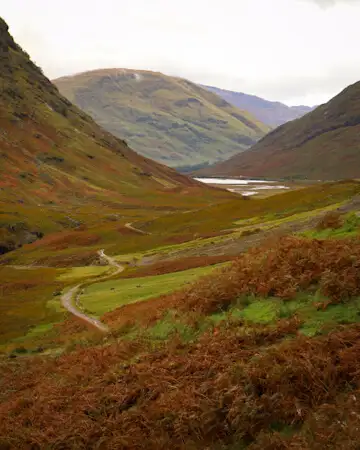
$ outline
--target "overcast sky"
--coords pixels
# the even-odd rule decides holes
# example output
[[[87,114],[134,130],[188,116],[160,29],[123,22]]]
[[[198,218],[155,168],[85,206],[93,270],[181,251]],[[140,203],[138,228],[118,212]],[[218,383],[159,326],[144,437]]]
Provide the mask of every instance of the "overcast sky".
[[[256,95],[290,104],[318,104],[326,101],[348,85],[360,79],[360,0],[143,0],[64,0],[57,2],[46,0],[0,0],[0,13],[10,26],[10,30],[17,41],[43,69],[46,75],[52,78],[98,68],[112,67],[157,70],[170,75],[182,76],[197,82]]]

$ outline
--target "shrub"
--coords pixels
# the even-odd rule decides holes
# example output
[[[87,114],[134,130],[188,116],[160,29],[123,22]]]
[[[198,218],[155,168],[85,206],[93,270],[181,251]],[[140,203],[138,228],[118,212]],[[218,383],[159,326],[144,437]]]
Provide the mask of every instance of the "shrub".
[[[322,294],[329,297],[332,302],[346,301],[349,297],[360,295],[360,241],[356,239],[339,241],[335,240],[310,240],[294,237],[282,237],[276,244],[270,243],[250,251],[236,260],[231,266],[226,267],[214,274],[205,277],[185,291],[178,293],[175,300],[179,308],[183,310],[195,310],[201,313],[212,313],[226,309],[240,296],[252,294],[264,297],[275,296],[286,299],[292,299],[298,291],[311,290],[319,286]]]
[[[342,227],[343,223],[341,214],[337,212],[328,212],[322,217],[321,218],[317,224],[316,229],[319,231],[327,229],[337,229]]]

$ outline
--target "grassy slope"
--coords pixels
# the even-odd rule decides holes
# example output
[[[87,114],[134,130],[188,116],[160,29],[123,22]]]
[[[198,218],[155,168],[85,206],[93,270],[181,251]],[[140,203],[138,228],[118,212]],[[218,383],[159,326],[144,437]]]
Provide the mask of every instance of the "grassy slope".
[[[247,449],[251,450],[292,449],[356,449],[359,437],[359,346],[360,284],[357,267],[360,253],[359,238],[321,241],[287,236],[276,243],[269,243],[173,295],[126,306],[105,316],[114,331],[114,338],[105,345],[79,348],[55,359],[29,357],[0,363],[1,379],[0,433],[2,444],[22,449],[41,441],[42,445],[69,448],[98,448],[100,435],[102,448],[140,449],[145,447],[149,449]]]
[[[65,96],[89,114],[101,125],[113,134],[124,138],[139,153],[170,166],[190,166],[207,162],[221,161],[251,146],[269,130],[267,126],[258,121],[248,113],[234,107],[216,95],[186,80],[153,72],[116,69],[104,69],[61,78],[53,81]]]
[[[184,285],[194,281],[195,279],[212,271],[214,267],[208,266],[162,275],[127,279],[123,279],[107,281],[89,286],[81,297],[81,303],[85,310],[96,315],[102,315],[117,308],[122,305],[154,298],[172,291],[181,289]]]
[[[282,103],[278,102],[269,101],[256,96],[222,89],[210,86],[202,86],[205,88],[215,93],[231,104],[241,109],[248,111],[256,117],[260,121],[272,127],[277,127],[287,122],[301,117],[311,111],[313,108],[305,106],[294,106],[290,107]]]
[[[145,220],[171,212],[195,209],[234,198],[229,193],[208,188],[189,179],[168,168],[136,154],[121,140],[115,138],[96,124],[92,119],[59,94],[57,89],[30,60],[27,54],[14,42],[5,23],[0,19],[0,81],[1,87],[0,112],[0,278],[1,340],[12,338],[43,322],[48,323],[62,319],[63,315],[50,303],[53,293],[70,282],[58,279],[56,270],[39,267],[33,270],[5,267],[8,263],[44,265],[48,263],[58,267],[88,264],[96,260],[96,252],[104,242],[111,243],[128,239],[137,234],[126,229],[123,224],[140,219]]]
[[[263,199],[238,199],[218,205],[211,205],[191,213],[167,215],[145,224],[143,229],[155,233],[162,229],[175,234],[188,234],[194,236],[207,232],[211,233],[219,230],[235,228],[238,221],[250,219],[256,217],[263,217],[263,221],[278,219],[294,214],[328,206],[348,199],[360,193],[360,183],[356,181],[345,181],[341,182],[327,183],[295,191],[287,192]]]
[[[209,207],[190,214],[169,214],[147,224],[146,229],[151,230],[152,235],[126,234],[117,233],[117,236],[110,234],[109,244],[105,242],[106,252],[119,255],[118,260],[125,264],[144,260],[145,266],[138,268],[129,266],[119,280],[109,282],[110,287],[119,286],[119,290],[108,292],[102,283],[88,288],[91,293],[98,288],[101,297],[109,295],[114,301],[110,304],[116,308],[116,302],[121,300],[121,288],[124,277],[135,277],[170,273],[226,261],[233,255],[241,251],[242,229],[249,229],[250,233],[260,225],[264,229],[278,226],[295,217],[300,220],[320,213],[331,205],[338,204],[360,192],[359,184],[355,182],[342,182],[281,194],[265,200],[238,200],[215,207]],[[5,267],[0,270],[0,278],[6,279],[11,276],[0,295],[2,305],[7,314],[2,316],[1,327],[4,332],[0,337],[2,344],[28,333],[31,327],[62,321],[63,316],[58,309],[59,298],[52,296],[54,292],[79,283],[84,280],[104,273],[103,267],[80,267],[67,270],[34,268],[30,270],[22,270]],[[71,254],[70,263],[80,265],[85,264],[74,257],[85,248],[90,260],[94,260],[99,243],[84,247],[77,247],[72,244],[69,249],[55,250],[63,241],[52,241],[50,236],[14,252],[14,259],[18,258],[18,263],[31,263],[35,260],[40,261],[46,255],[46,262],[58,265],[64,265],[65,254]],[[154,293],[162,289],[161,278],[154,277]],[[221,231],[225,228],[232,228],[233,234],[221,236]],[[48,270],[52,275],[47,278],[47,283],[42,283],[42,277]],[[125,281],[125,285],[138,286],[139,282]],[[38,308],[31,308],[35,297]],[[136,288],[136,296],[140,295],[140,288]],[[16,301],[21,294],[21,302]],[[231,245],[239,250],[233,251]],[[30,338],[29,345],[34,346]],[[158,255],[161,259],[156,263]]]
[[[1,261],[9,261],[13,264],[25,264],[50,265],[58,267],[89,264],[96,260],[96,253],[99,248],[105,248],[107,253],[113,255],[149,252],[161,247],[170,249],[174,246],[197,246],[206,240],[216,240],[218,235],[231,233],[239,228],[238,221],[257,218],[253,224],[270,221],[278,220],[294,214],[321,208],[344,201],[360,193],[360,183],[354,181],[331,183],[276,195],[267,199],[258,199],[244,200],[237,195],[230,201],[217,202],[195,209],[193,208],[179,212],[173,211],[166,214],[140,208],[123,213],[135,214],[136,226],[151,234],[140,235],[121,226],[118,221],[108,221],[90,226],[85,230],[73,230],[50,235],[32,244],[28,244],[17,250],[4,256]],[[98,219],[97,215],[91,218]]]
[[[196,208],[215,201],[230,198],[228,194],[204,187],[166,167],[142,157],[134,152],[122,141],[115,138],[101,128],[90,118],[66,100],[14,42],[7,30],[6,24],[0,21],[0,44],[2,53],[0,79],[2,90],[0,101],[0,205],[0,253],[35,240],[40,236],[66,230],[70,236],[63,237],[68,247],[79,247],[101,242],[102,236],[112,229],[116,231],[120,226],[134,218],[152,216],[175,210]],[[98,228],[97,238],[88,233],[86,228],[96,224]],[[72,234],[72,229],[77,229],[77,234]],[[60,245],[52,250],[60,250]]]
[[[360,82],[350,86],[330,101],[303,117],[282,126],[270,133],[249,151],[235,156],[211,169],[205,170],[206,174],[227,175],[238,175],[288,178],[327,179],[356,178],[360,176],[360,142],[359,138],[360,124]]]

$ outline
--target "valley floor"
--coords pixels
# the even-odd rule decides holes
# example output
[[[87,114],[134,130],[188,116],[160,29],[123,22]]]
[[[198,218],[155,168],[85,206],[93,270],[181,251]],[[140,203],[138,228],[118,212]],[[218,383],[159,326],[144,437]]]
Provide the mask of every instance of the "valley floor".
[[[95,265],[73,267],[29,266],[30,256],[39,254],[38,243],[18,252],[12,263],[0,265],[0,274],[5,280],[0,305],[3,312],[0,369],[0,446],[4,448],[205,449],[357,449],[360,411],[357,400],[359,396],[360,290],[359,264],[360,256],[360,185],[354,182],[308,188],[260,200],[255,199],[217,207],[230,210],[225,221],[221,210],[215,222],[213,206],[196,211],[168,214],[151,220],[126,223],[131,245],[123,239],[123,252],[118,246],[86,247],[86,251],[94,253]],[[46,238],[42,245],[53,262]]]

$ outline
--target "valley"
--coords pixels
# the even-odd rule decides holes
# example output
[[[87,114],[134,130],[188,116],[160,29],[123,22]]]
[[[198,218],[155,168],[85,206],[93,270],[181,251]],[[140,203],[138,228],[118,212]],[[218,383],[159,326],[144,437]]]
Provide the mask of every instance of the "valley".
[[[156,72],[124,69],[99,69],[56,79],[53,84],[14,40],[5,21],[0,22],[0,449],[239,450],[356,450],[360,436],[360,185],[357,162],[357,83],[330,102],[305,115],[311,108],[262,103],[263,113],[272,108],[272,124],[295,115],[304,116],[267,133],[270,127],[193,82]]]

